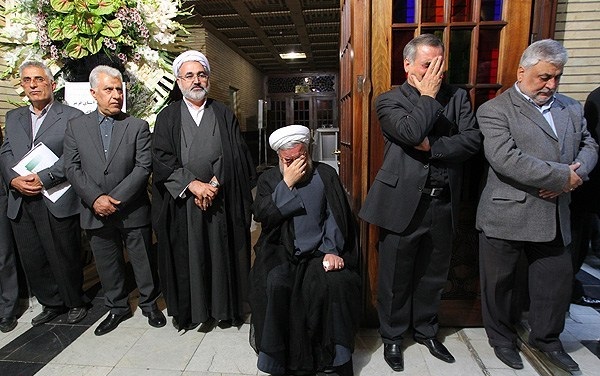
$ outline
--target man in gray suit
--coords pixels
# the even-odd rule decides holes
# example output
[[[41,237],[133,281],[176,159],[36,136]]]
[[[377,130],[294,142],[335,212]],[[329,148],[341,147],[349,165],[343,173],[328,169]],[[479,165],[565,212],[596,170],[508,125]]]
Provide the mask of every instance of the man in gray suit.
[[[564,327],[564,315],[569,306],[572,274],[571,257],[566,247],[571,243],[569,212],[570,193],[582,184],[596,163],[598,146],[587,130],[582,107],[579,102],[557,93],[558,84],[567,60],[567,51],[557,42],[549,39],[535,42],[526,49],[521,58],[515,85],[497,97],[483,104],[477,112],[477,118],[484,137],[484,152],[489,165],[477,212],[477,227],[480,231],[480,266],[483,321],[489,341],[499,359],[512,368],[519,369],[524,367],[516,348],[517,335],[513,325],[520,317],[513,317],[513,295],[517,265],[521,255],[527,258],[530,302],[528,319],[530,327],[529,344],[543,352],[555,365],[570,372],[577,371],[579,366],[563,349],[559,336]]]
[[[63,166],[63,142],[67,121],[82,114],[81,111],[54,101],[53,91],[56,86],[50,71],[43,63],[30,61],[24,63],[20,68],[21,85],[30,102],[30,106],[25,106],[9,111],[6,116],[6,137],[0,149],[2,172],[9,189],[7,214],[11,221],[23,267],[32,293],[43,307],[42,313],[32,319],[32,326],[41,325],[68,311],[67,322],[72,324],[80,321],[86,316],[87,310],[82,291],[83,276],[81,257],[81,240],[76,192],[70,188],[56,201],[51,200],[42,193],[66,181]],[[59,158],[53,165],[36,173],[21,176],[12,169],[37,143],[43,143]]]
[[[359,216],[380,228],[379,251],[378,300],[379,329],[384,345],[384,359],[394,371],[403,371],[402,341],[405,332],[412,328],[414,340],[427,347],[432,355],[448,363],[454,362],[454,357],[436,337],[439,328],[437,314],[451,259],[453,230],[457,224],[462,178],[462,163],[480,150],[481,138],[467,94],[464,90],[442,83],[444,48],[443,43],[433,34],[423,34],[410,41],[404,49],[404,66],[408,80],[401,86],[383,94],[377,99],[376,108],[385,141],[385,151],[383,165],[376,176]]]
[[[97,110],[70,121],[65,136],[65,170],[68,178],[81,200],[81,226],[88,233],[105,296],[105,305],[110,308],[109,316],[94,330],[96,335],[103,335],[115,329],[119,323],[132,315],[128,302],[128,292],[125,285],[126,266],[123,251],[123,243],[127,250],[139,292],[139,305],[150,326],[161,327],[166,324],[166,319],[155,303],[159,293],[151,255],[150,205],[147,190],[148,179],[151,169],[151,140],[148,123],[121,112],[123,101],[122,74],[116,69],[101,65],[93,69],[90,74],[91,93],[97,102]]]

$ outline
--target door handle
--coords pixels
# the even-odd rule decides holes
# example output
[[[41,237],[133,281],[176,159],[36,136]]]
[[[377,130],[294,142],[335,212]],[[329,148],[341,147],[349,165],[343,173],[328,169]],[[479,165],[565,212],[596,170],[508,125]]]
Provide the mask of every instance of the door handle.
[[[339,155],[341,154],[341,150],[337,149],[333,151],[332,154],[333,155]]]

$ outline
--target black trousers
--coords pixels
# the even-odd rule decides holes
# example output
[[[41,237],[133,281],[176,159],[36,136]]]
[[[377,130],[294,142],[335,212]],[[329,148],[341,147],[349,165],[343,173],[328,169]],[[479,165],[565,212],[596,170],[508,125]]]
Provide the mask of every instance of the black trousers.
[[[570,252],[562,243],[560,234],[553,242],[538,243],[489,238],[482,232],[479,237],[480,257],[480,270],[483,322],[491,346],[515,346],[517,335],[513,325],[520,317],[520,312],[514,309],[514,295],[516,288],[516,272],[519,260],[522,255],[526,256],[528,267],[528,287],[530,302],[528,319],[531,330],[528,343],[543,351],[554,351],[562,349],[559,337],[564,328],[565,314],[568,308],[571,292],[572,269]]]
[[[123,247],[125,245],[134,274],[137,287],[140,295],[138,304],[143,312],[150,312],[156,308],[156,300],[158,296],[158,289],[156,269],[151,261],[151,230],[149,225],[137,228],[118,228],[108,223],[100,229],[86,230],[89,236],[91,249],[94,255],[98,272],[105,295],[105,304],[113,314],[122,315],[131,311],[128,302],[129,291],[126,286],[126,266]]]
[[[0,318],[5,318],[17,315],[19,292],[17,268],[13,238],[10,222],[6,215],[7,205],[7,197],[4,192],[0,192]],[[0,183],[0,189],[4,189],[2,181]]]
[[[408,227],[403,233],[395,233],[380,228],[379,256],[378,299],[379,330],[384,343],[400,344],[406,331],[412,327],[414,339],[421,340],[435,337],[439,328],[437,315],[443,290],[447,279],[452,250],[452,231],[451,204],[448,199],[423,196]]]
[[[23,268],[32,293],[43,306],[57,308],[70,307],[68,308],[84,306],[82,287],[83,281],[83,274],[81,258],[81,233],[78,215],[62,218],[56,218],[48,210],[41,195],[29,198],[24,198],[19,216],[11,222]]]

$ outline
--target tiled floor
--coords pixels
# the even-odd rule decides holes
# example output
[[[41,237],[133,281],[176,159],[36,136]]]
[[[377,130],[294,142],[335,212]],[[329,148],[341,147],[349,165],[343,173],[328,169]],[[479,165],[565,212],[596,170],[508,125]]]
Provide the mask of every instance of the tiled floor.
[[[42,308],[34,302],[20,318],[17,328],[9,333],[0,333],[0,376],[42,375],[49,376],[82,375],[91,376],[123,376],[136,375],[177,376],[219,376],[264,375],[256,369],[256,357],[248,342],[249,325],[245,324],[241,328],[215,329],[208,333],[194,331],[179,333],[169,324],[161,329],[151,328],[139,310],[135,310],[133,318],[125,321],[114,331],[98,338],[93,332],[97,324],[106,314],[100,298],[95,298],[89,316],[78,325],[65,325],[63,319],[32,329],[30,321]],[[448,364],[433,358],[423,346],[407,341],[405,345],[405,371],[398,375],[428,376],[479,375],[493,376],[539,375],[533,366],[525,360],[525,369],[517,371],[507,367],[495,357],[482,328],[443,328],[440,337],[456,358],[456,363]],[[581,375],[600,375],[600,312],[592,308],[572,305],[566,321],[566,327],[562,339],[566,349],[581,366]],[[382,358],[382,344],[376,329],[362,329],[357,338],[354,359],[355,376],[376,376],[395,375]],[[600,287],[600,272],[594,267],[587,265],[582,276],[587,279],[586,289]]]

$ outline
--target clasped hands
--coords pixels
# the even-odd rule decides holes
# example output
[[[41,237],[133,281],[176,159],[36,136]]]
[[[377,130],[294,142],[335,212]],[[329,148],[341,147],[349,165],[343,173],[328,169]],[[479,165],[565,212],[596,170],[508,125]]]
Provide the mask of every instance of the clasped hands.
[[[324,257],[323,260],[323,265],[325,272],[339,270],[343,269],[344,265],[344,259],[336,255],[327,253]]]
[[[34,173],[24,176],[18,176],[11,180],[10,185],[20,193],[25,196],[34,196],[40,193],[43,189],[43,185],[38,175]]]
[[[549,199],[554,198],[558,196],[563,193],[570,192],[578,187],[583,184],[583,180],[581,178],[575,171],[581,166],[581,162],[577,162],[570,165],[570,173],[569,180],[564,186],[562,191],[556,192],[544,189],[539,189],[539,196],[542,198]]]
[[[198,180],[194,180],[189,184],[188,188],[190,192],[194,195],[194,202],[197,207],[204,211],[206,211],[210,205],[211,206],[214,199],[217,195],[220,187],[215,187],[208,183],[202,182]],[[216,177],[212,177],[211,181],[217,181]]]
[[[107,194],[103,194],[96,199],[93,204],[93,208],[96,214],[101,217],[106,217],[118,211],[118,205],[122,202],[114,198]]]

